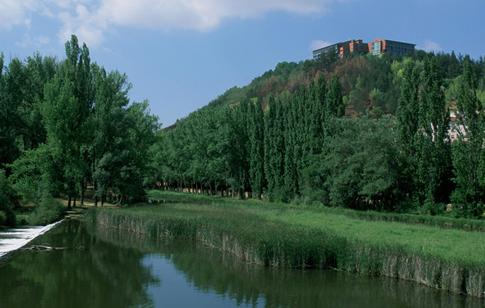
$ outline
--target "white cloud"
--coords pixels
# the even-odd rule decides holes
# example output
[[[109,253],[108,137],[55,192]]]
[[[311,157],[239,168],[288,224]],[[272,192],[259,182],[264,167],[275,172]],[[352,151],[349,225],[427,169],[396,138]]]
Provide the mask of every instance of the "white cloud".
[[[271,11],[281,11],[299,14],[311,14],[325,11],[329,4],[339,0],[248,0],[244,1],[238,0],[139,0],[135,1],[117,0],[101,0],[99,5],[90,9],[90,15],[78,11],[76,16],[71,16],[70,20],[64,20],[64,25],[61,37],[65,40],[67,32],[75,32],[92,44],[96,44],[100,42],[104,33],[114,26],[123,26],[164,30],[183,29],[201,31],[207,31],[215,28],[225,20],[233,18],[245,19],[257,17]]]
[[[23,48],[40,48],[49,44],[50,42],[50,38],[46,36],[31,37],[30,34],[25,34],[22,39],[22,40],[16,43],[19,46]]]
[[[136,1],[116,0],[103,0],[97,13],[114,24],[139,26],[153,28],[167,29],[178,28],[200,30],[207,30],[218,26],[224,19],[231,18],[248,18],[255,17],[270,11],[283,11],[304,14],[319,12],[325,8],[329,0],[248,0],[244,1],[238,0],[140,0]]]
[[[90,45],[98,45],[102,42],[104,34],[117,26],[144,28],[163,30],[183,29],[201,31],[207,31],[215,28],[228,19],[244,19],[257,17],[273,11],[278,11],[299,14],[311,14],[325,12],[331,3],[343,1],[344,0],[36,0],[0,0],[0,28],[9,28],[23,24],[28,26],[30,14],[34,12],[43,16],[58,19],[61,23],[61,28],[58,33],[58,37],[64,41],[73,33],[79,36],[80,40],[86,42]]]
[[[311,51],[315,50],[332,45],[333,43],[328,41],[320,40],[313,40],[310,45],[310,49]]]
[[[62,24],[62,26],[58,33],[59,39],[63,42],[69,39],[72,34],[76,34],[81,42],[85,42],[91,46],[96,46],[100,44],[103,38],[103,33],[106,29],[106,24],[103,20],[99,19],[99,16],[93,12],[86,6],[84,4],[78,3],[71,12],[64,10],[57,15]]]
[[[424,40],[423,46],[417,48],[430,52],[438,52],[443,50],[439,43],[430,40],[426,40],[425,42]]]
[[[34,6],[35,2],[30,0],[0,0],[0,29],[10,29],[15,26],[22,25],[28,26],[30,24],[29,13]]]

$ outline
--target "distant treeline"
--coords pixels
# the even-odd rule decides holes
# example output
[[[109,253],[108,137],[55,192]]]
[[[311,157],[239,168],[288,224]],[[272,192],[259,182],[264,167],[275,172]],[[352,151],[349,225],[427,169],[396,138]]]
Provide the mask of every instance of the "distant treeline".
[[[77,199],[82,205],[88,188],[93,199],[102,203],[106,200],[118,203],[125,203],[144,199],[144,176],[147,172],[147,159],[149,146],[154,142],[155,134],[159,127],[157,119],[148,112],[148,102],[130,103],[128,96],[130,86],[125,75],[117,72],[108,72],[101,66],[91,62],[87,45],[79,46],[77,39],[74,35],[66,45],[66,60],[59,61],[54,58],[35,55],[23,61],[15,58],[5,65],[4,57],[0,55],[0,225],[16,223],[13,211],[23,212],[21,205],[33,205],[35,209],[29,223],[44,223],[55,218],[61,209],[51,197],[67,198],[69,206],[75,205]]]
[[[215,101],[161,132],[158,141],[152,148],[152,181],[171,189],[187,189],[214,194],[233,194],[286,201],[317,201],[327,205],[363,209],[441,213],[447,208],[462,217],[477,217],[483,215],[485,199],[485,152],[484,148],[485,120],[482,106],[485,101],[485,61],[447,54],[435,54],[419,52],[414,56],[405,58],[362,56],[340,59],[330,56],[318,60],[299,63],[284,63],[254,80],[248,87],[231,89]]]

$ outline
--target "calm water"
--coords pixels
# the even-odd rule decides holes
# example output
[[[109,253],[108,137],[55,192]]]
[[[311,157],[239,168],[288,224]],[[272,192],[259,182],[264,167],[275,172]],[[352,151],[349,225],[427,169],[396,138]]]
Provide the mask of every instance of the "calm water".
[[[21,250],[0,260],[0,307],[64,307],[68,308],[83,307],[212,307],[361,307],[481,307],[482,301],[437,291],[411,283],[388,279],[374,279],[333,271],[320,271],[278,270],[243,264],[231,257],[203,247],[198,247],[193,243],[172,243],[141,240],[126,234],[117,234],[104,230],[94,230],[80,222],[74,220],[64,222],[28,245],[46,245],[59,248],[51,251]]]

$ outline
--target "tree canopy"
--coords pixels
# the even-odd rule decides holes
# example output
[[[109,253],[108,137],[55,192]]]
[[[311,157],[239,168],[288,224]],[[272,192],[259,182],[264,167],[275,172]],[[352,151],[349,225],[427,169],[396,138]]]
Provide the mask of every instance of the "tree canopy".
[[[2,175],[0,188],[2,198],[17,201],[1,203],[7,209],[24,204],[39,206],[54,202],[52,197],[68,199],[68,206],[76,205],[77,199],[83,205],[87,190],[97,202],[129,203],[144,199],[145,176],[148,172],[149,164],[147,158],[150,146],[154,143],[159,126],[158,119],[150,113],[148,102],[130,102],[128,95],[130,87],[127,76],[116,71],[108,72],[101,66],[91,61],[89,50],[86,45],[80,46],[75,35],[65,45],[66,59],[61,61],[36,54],[23,61],[14,57],[5,68],[3,56],[0,57],[0,167],[6,170]],[[39,213],[42,220],[50,219]],[[44,209],[53,213],[57,210]],[[10,212],[1,208],[4,214]]]
[[[317,201],[327,205],[347,207],[366,210],[409,211],[440,213],[450,201],[457,215],[479,217],[483,212],[484,167],[482,95],[485,91],[484,61],[448,54],[433,54],[419,51],[414,56],[402,58],[378,57],[362,55],[341,59],[330,57],[298,63],[283,63],[259,77],[246,87],[231,89],[213,102],[159,133],[158,142],[153,146],[155,177],[161,186],[172,189],[184,189],[189,191],[226,194],[286,201],[298,200]],[[467,127],[460,138],[452,137],[459,127]]]

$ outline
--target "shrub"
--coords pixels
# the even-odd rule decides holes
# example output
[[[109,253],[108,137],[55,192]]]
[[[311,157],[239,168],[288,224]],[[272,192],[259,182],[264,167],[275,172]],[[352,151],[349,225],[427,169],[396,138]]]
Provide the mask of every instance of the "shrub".
[[[61,203],[51,197],[46,196],[42,198],[41,202],[39,204],[32,213],[28,216],[28,223],[32,225],[43,225],[51,223],[56,221],[62,216],[64,209]]]
[[[50,148],[44,145],[42,145],[33,150],[27,151],[18,159],[13,163],[10,166],[12,170],[9,180],[12,186],[21,198],[23,203],[32,203],[38,206],[39,200],[42,200],[44,194],[51,193],[56,190],[54,181],[52,179],[52,174],[55,170]]]
[[[27,225],[29,224],[28,219],[29,219],[29,215],[25,213],[16,213],[16,225],[18,226],[22,226]]]
[[[4,225],[6,222],[7,218],[6,213],[0,210],[0,225]]]
[[[13,211],[16,202],[16,198],[14,190],[10,186],[7,181],[4,171],[0,169],[0,213],[2,213],[0,216],[0,225],[6,225],[11,226],[15,225],[15,215]]]

